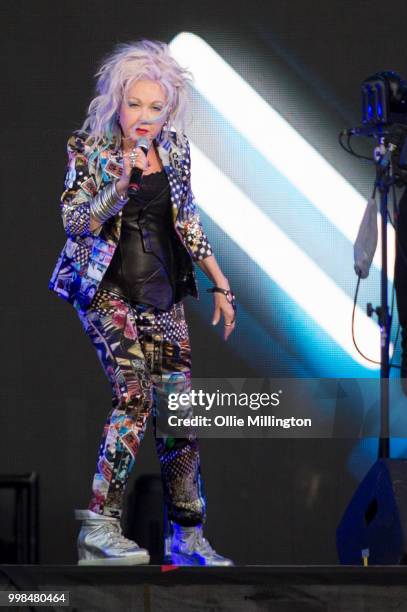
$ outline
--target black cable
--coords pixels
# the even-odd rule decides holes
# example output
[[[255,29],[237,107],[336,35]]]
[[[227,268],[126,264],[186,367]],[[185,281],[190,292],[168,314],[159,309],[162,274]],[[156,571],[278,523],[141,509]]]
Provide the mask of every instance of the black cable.
[[[356,349],[361,356],[366,360],[372,363],[378,365],[382,365],[378,362],[367,357],[359,348],[356,341],[354,331],[354,326],[355,312],[357,303],[357,299],[361,277],[359,273],[355,292],[354,299],[352,315],[352,337],[353,343]]]
[[[357,299],[361,277],[359,274],[356,288],[355,292],[353,308],[352,315],[352,337],[353,343],[355,347],[358,352],[363,358],[371,363],[378,365],[381,365],[381,362],[376,361],[369,358],[360,350],[357,344],[355,337],[354,330],[354,326],[355,312],[357,303]],[[393,355],[389,365],[390,370],[392,368],[401,369],[401,366],[392,363]],[[398,328],[395,341],[393,346],[396,347],[400,326],[399,324]],[[393,308],[393,298],[392,300],[392,310]],[[393,291],[394,293],[394,286]]]
[[[361,277],[362,276],[358,275],[358,279],[354,297],[353,309],[352,314],[352,337],[353,343],[356,349],[361,356],[366,360],[376,365],[381,365],[381,362],[376,361],[371,359],[364,354],[359,348],[356,341],[355,336],[354,324],[357,301]],[[393,317],[394,307],[394,303],[395,287],[393,282],[392,297],[391,309],[390,322],[390,333],[391,331],[391,324]],[[376,185],[375,183],[372,194],[372,199],[374,199],[376,194]],[[396,368],[400,368],[400,366],[390,363],[390,367]],[[389,212],[387,210],[387,215],[394,228],[394,226],[390,216]],[[396,338],[397,342],[398,333],[397,331]],[[393,193],[393,197],[396,195]],[[396,343],[393,345],[396,346]],[[406,261],[407,264],[407,258]]]
[[[374,160],[372,158],[356,153],[352,147],[351,144],[350,139],[351,141],[352,134],[347,134],[347,146],[344,145],[343,140],[344,133],[340,132],[338,136],[338,140],[341,147],[348,153],[358,158],[359,159],[363,159],[374,163]]]
[[[343,138],[344,134],[341,132],[338,137],[340,146],[348,153],[353,155],[354,154],[352,150],[346,147],[343,142]]]
[[[374,161],[372,158],[355,152],[351,145],[351,139],[353,135],[348,135],[348,147],[351,154],[360,159],[363,159],[374,163]]]
[[[355,326],[354,326],[357,301],[361,277],[359,274],[355,292],[352,315],[352,337],[353,343],[358,353],[367,361],[376,365],[381,365],[381,363],[371,359],[362,352],[358,346],[355,337]],[[340,146],[348,153],[358,158],[373,162],[374,160],[366,156],[356,153],[351,146],[351,140],[352,134],[347,133],[347,147],[343,142],[344,133],[340,131],[338,138]],[[388,210],[387,213],[387,218],[395,231],[397,245],[398,249],[407,266],[407,257],[399,241],[396,225]],[[389,332],[391,335],[391,329],[394,315],[395,293],[395,283],[393,282],[391,303]],[[395,214],[397,214],[398,209],[394,182],[392,186],[393,203]],[[392,368],[396,368],[401,369],[401,366],[392,363],[395,350],[389,364],[389,370]],[[394,343],[394,349],[396,348],[400,330],[400,323],[398,326]],[[375,184],[371,198],[375,199],[376,193],[376,182]]]
[[[367,361],[376,365],[381,365],[381,363],[371,359],[364,354],[359,348],[356,342],[354,324],[356,307],[361,277],[359,274],[355,292],[352,315],[352,337],[353,343],[358,353]],[[387,209],[387,218],[394,229],[397,249],[407,267],[407,256],[399,240],[396,221],[391,216]],[[340,131],[339,136],[339,144],[344,150],[358,158],[373,161],[373,159],[358,154],[352,149],[350,141],[352,135],[347,133],[347,148],[343,143],[343,138],[344,134]],[[391,329],[394,315],[395,293],[395,284],[393,281],[391,304],[389,333],[391,336]],[[395,185],[393,182],[392,187],[393,205],[395,217],[398,218],[398,204],[396,194]],[[401,369],[401,366],[392,363],[395,351],[394,350],[389,365],[389,371],[392,368]],[[397,328],[397,330],[393,348],[396,349],[400,331],[400,322]],[[376,195],[376,182],[371,197],[374,199]]]

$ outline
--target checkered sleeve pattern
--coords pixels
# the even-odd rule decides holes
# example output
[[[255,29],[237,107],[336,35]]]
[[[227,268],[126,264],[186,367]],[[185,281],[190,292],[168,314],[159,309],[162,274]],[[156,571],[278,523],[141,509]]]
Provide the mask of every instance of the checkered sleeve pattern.
[[[192,258],[196,261],[200,261],[213,254],[213,251],[202,225],[195,197],[190,186],[183,206],[183,229],[185,238],[190,248]],[[186,140],[185,159],[185,172],[190,178],[190,151],[189,142]]]
[[[96,185],[93,177],[89,172],[88,162],[85,152],[84,138],[80,136],[78,132],[74,132],[68,140],[67,147],[68,161],[65,179],[65,188],[61,196],[61,210],[63,225],[68,236],[72,238],[76,236],[85,236],[90,234],[90,200],[92,196],[96,191]]]

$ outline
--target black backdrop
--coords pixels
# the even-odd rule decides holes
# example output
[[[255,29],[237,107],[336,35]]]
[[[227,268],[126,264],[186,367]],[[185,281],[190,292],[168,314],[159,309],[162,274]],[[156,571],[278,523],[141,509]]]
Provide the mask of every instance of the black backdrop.
[[[213,2],[70,0],[16,0],[0,3],[2,153],[1,178],[2,273],[1,328],[1,473],[39,472],[41,480],[41,562],[67,562],[75,560],[73,508],[86,505],[99,437],[110,400],[110,390],[89,341],[84,336],[74,310],[47,290],[48,279],[65,238],[60,217],[58,201],[65,171],[67,135],[81,124],[94,87],[93,75],[100,60],[118,42],[145,37],[168,41],[181,30],[194,31],[219,49],[239,50],[248,66],[252,53],[266,61],[272,54],[320,99],[321,104],[342,126],[359,124],[359,91],[362,78],[379,69],[394,69],[407,76],[407,51],[405,32],[407,5],[400,0],[391,4],[368,0],[270,0],[262,2]],[[356,483],[345,468],[352,441],[275,440],[201,440],[202,466],[208,498],[208,533],[217,548],[240,563],[336,563],[335,527]],[[194,375],[249,376],[256,372],[256,355],[250,368],[190,312]],[[135,476],[159,471],[150,430],[139,453]],[[364,187],[363,174],[343,158],[343,165],[354,184]],[[5,516],[10,503],[2,496]]]

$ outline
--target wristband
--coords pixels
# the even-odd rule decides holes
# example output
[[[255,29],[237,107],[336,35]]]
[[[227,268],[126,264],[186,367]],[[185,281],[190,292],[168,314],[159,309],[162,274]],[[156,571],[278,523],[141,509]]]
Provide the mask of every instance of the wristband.
[[[228,301],[232,306],[235,312],[234,319],[233,317],[232,323],[234,322],[236,318],[237,306],[235,298],[235,295],[232,290],[228,290],[221,288],[217,286],[213,286],[212,288],[209,288],[205,291],[214,293],[215,292],[219,292],[223,294],[224,294]]]

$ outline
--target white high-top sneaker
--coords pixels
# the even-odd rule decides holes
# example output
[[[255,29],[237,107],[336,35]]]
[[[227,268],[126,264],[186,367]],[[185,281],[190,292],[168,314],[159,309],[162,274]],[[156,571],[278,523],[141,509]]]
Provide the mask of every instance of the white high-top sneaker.
[[[188,527],[182,526],[172,521],[169,521],[169,534],[166,539],[165,544],[165,563],[183,566],[197,565],[204,566],[235,566],[233,561],[217,553],[211,546],[208,541],[203,535],[203,529],[202,524],[195,526]]]
[[[139,547],[135,542],[128,539],[123,536],[120,525],[120,520],[95,513],[90,510],[75,510],[75,515],[76,519],[82,520],[82,526],[77,540],[78,548],[78,565],[131,565],[148,564],[151,559],[147,550]]]

